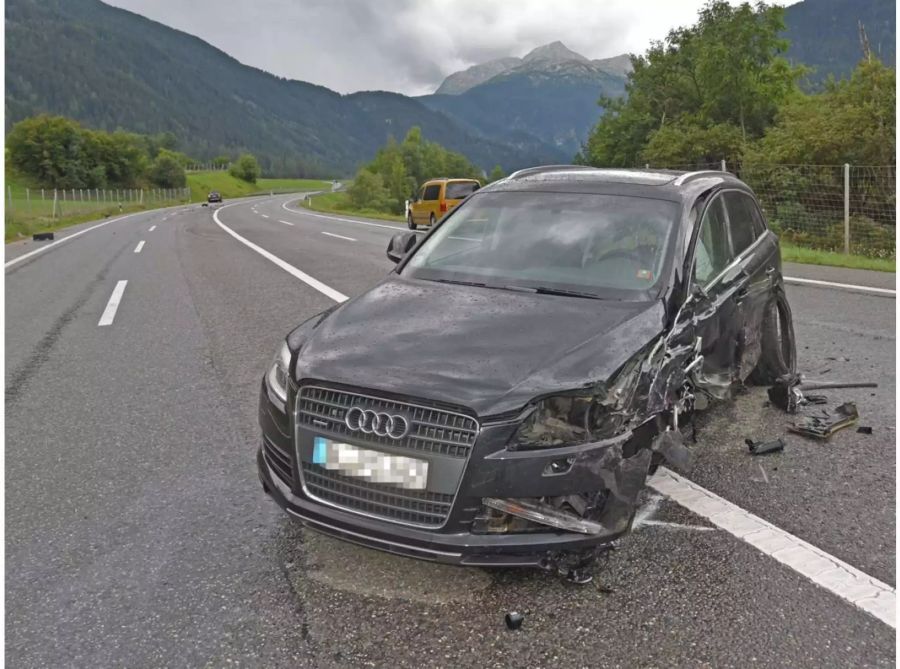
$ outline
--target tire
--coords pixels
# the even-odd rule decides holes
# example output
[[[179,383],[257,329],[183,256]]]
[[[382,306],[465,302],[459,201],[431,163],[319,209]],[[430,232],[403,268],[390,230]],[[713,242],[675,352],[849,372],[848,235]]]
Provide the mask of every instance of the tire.
[[[767,307],[762,325],[761,342],[762,351],[756,367],[749,378],[752,382],[759,385],[772,385],[779,376],[796,373],[796,346],[791,311],[784,294],[779,292]]]
[[[435,217],[433,213],[431,214],[430,215],[429,222],[429,226],[432,227],[435,225]]]
[[[414,222],[412,212],[408,212],[407,220],[408,228],[411,230],[416,230],[417,226]]]

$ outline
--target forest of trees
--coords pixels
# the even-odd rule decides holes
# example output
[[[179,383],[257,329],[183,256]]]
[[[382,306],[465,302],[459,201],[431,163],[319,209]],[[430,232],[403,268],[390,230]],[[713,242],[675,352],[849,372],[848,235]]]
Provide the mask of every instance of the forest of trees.
[[[633,57],[624,98],[600,100],[605,110],[577,160],[599,166],[675,166],[712,163],[725,159],[730,164],[746,161],[777,163],[853,164],[880,165],[895,163],[895,71],[860,49],[861,61],[849,79],[827,81],[819,94],[804,94],[797,82],[807,74],[807,67],[790,65],[784,57],[789,42],[779,37],[784,29],[784,8],[762,4],[733,6],[721,0],[713,0],[702,9],[696,25],[671,31],[663,42],[654,42],[645,55]]]
[[[172,133],[145,135],[121,131],[109,132],[85,128],[75,121],[61,116],[41,115],[25,119],[15,124],[6,139],[6,164],[19,176],[36,186],[51,188],[129,188],[149,186],[176,188],[186,186],[185,166],[196,161],[176,149],[178,141]],[[232,166],[232,176],[254,184],[262,172],[257,160],[252,154],[242,154]],[[228,165],[232,160],[224,155],[214,159],[216,165]]]

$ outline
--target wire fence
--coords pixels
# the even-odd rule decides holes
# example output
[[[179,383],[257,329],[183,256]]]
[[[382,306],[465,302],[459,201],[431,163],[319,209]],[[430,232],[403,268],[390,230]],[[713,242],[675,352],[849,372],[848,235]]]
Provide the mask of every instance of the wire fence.
[[[771,227],[782,239],[798,246],[882,258],[896,258],[896,166],[746,164],[728,164],[721,161],[716,163],[654,166],[687,171],[708,169],[730,171],[750,186],[757,195]]]
[[[152,189],[47,189],[16,187],[11,185],[6,187],[5,200],[5,220],[7,231],[14,230],[27,233],[30,229],[59,219],[83,215],[111,215],[128,209],[145,208],[173,205],[190,201],[190,188]]]

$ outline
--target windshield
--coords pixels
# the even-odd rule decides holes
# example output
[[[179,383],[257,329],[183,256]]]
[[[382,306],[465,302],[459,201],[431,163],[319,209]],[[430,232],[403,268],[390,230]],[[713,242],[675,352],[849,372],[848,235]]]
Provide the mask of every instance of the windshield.
[[[648,291],[654,289],[661,275],[670,232],[675,226],[679,210],[676,202],[628,196],[538,192],[484,192],[474,195],[437,229],[428,238],[403,268],[402,275],[426,280],[471,283],[497,288],[569,292],[592,296],[625,299],[646,299]]]

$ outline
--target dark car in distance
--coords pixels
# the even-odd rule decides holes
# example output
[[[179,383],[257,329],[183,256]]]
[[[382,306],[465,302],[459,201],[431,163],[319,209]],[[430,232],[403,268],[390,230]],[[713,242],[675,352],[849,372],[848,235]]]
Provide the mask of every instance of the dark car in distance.
[[[222,197],[220,193],[216,191],[213,191],[208,194],[208,203],[222,203]]]
[[[259,409],[262,438],[257,460],[263,489],[294,518],[317,531],[370,547],[440,562],[484,566],[534,566],[565,571],[585,563],[630,529],[644,480],[661,463],[683,464],[688,454],[681,434],[694,412],[748,381],[767,383],[795,369],[795,348],[791,313],[783,287],[779,247],[750,188],[730,173],[709,171],[689,173],[559,166],[525,169],[475,192],[424,236],[403,232],[393,237],[386,251],[397,267],[375,287],[304,322],[287,336],[262,382]]]

